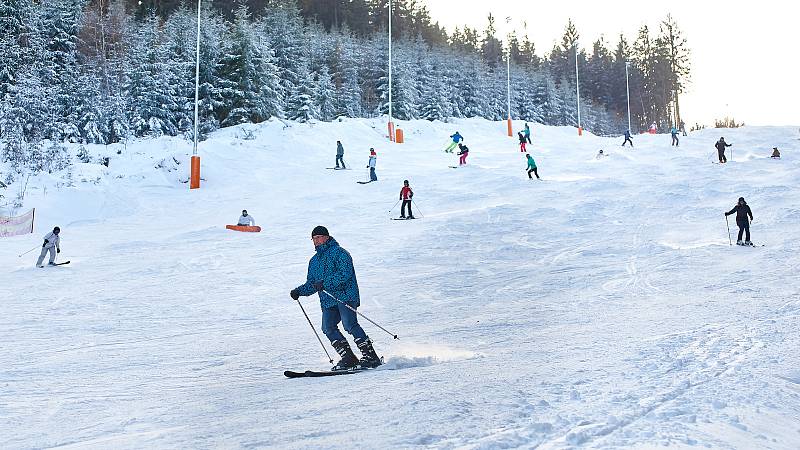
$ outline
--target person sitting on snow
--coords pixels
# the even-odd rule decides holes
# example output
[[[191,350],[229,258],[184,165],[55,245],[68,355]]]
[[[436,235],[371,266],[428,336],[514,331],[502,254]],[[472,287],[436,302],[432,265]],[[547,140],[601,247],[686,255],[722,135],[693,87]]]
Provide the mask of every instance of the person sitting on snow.
[[[771,158],[780,159],[781,156],[779,151],[777,147],[774,147],[773,150],[773,154],[772,152]]]
[[[606,153],[601,149],[598,153],[596,157],[598,160],[603,158],[609,155]]]
[[[256,224],[254,218],[248,214],[247,210],[243,210],[237,224],[239,226],[255,226]]]

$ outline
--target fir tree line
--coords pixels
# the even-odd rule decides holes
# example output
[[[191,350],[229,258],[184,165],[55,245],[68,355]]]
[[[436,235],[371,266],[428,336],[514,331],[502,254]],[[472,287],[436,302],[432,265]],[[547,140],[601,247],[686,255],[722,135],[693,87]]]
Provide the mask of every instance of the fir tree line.
[[[122,0],[4,0],[0,6],[0,132],[4,159],[37,170],[52,170],[62,163],[57,144],[42,146],[42,142],[114,143],[131,136],[193,135],[196,10],[179,2],[165,1],[133,6]],[[656,37],[644,26],[632,46],[621,36],[613,53],[602,39],[594,43],[590,54],[580,47],[578,32],[570,21],[560,42],[545,57],[538,57],[533,43],[524,36],[498,36],[491,15],[485,32],[463,27],[447,35],[415,1],[395,0],[393,54],[393,112],[397,119],[447,120],[452,117],[483,117],[495,121],[506,117],[506,56],[511,58],[512,117],[552,125],[576,125],[575,50],[580,53],[582,126],[598,134],[618,133],[627,128],[624,61],[631,61],[631,106],[635,132],[654,121],[664,129],[679,121],[678,96],[688,77],[688,51],[675,22],[668,16]],[[338,117],[373,117],[388,113],[388,42],[385,34],[386,0],[311,1],[265,0],[221,10],[208,1],[201,12],[200,129],[202,136],[219,128],[279,117],[302,122],[312,120],[331,121]]]

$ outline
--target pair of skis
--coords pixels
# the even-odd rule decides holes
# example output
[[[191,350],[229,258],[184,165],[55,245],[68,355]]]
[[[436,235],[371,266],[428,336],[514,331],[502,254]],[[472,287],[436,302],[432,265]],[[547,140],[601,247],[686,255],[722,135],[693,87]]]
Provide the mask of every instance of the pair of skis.
[[[307,370],[302,372],[290,371],[284,371],[284,375],[288,378],[310,378],[323,377],[354,374],[370,370],[381,366],[373,367],[362,367],[358,366],[353,368],[344,370],[318,371]],[[380,359],[382,365],[384,364],[384,360],[382,356]]]
[[[71,261],[66,261],[64,262],[58,263],[48,264],[48,266],[60,266],[70,264]],[[40,265],[37,267],[42,268],[47,267],[44,265]]]

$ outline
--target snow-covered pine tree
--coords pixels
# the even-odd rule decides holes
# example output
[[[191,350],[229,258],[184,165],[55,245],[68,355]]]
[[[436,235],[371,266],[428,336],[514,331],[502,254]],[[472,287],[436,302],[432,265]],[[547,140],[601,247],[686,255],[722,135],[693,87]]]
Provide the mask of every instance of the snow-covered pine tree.
[[[316,84],[315,100],[320,120],[327,121],[333,120],[336,116],[337,109],[336,100],[336,91],[329,71],[327,65],[322,65],[319,72],[316,75],[317,79]]]

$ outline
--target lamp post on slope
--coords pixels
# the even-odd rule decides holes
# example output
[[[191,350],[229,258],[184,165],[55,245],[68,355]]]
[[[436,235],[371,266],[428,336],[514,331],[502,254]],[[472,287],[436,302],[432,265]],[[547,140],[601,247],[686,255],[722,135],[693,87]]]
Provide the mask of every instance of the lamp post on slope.
[[[389,104],[389,111],[388,132],[390,141],[395,142],[395,133],[393,119],[392,90],[392,0],[389,0],[388,5],[388,37],[389,41],[388,54],[388,78],[389,90],[388,94]]]
[[[629,77],[629,63],[627,60],[625,64],[626,72],[626,84],[627,104],[628,126],[628,131],[632,133],[631,127],[631,123],[630,100]]]
[[[579,81],[578,58],[578,44],[576,40],[575,45],[575,57],[576,79],[576,87],[577,109],[577,118],[578,132],[579,136],[582,136],[581,116],[580,101]]]
[[[200,188],[200,158],[198,155],[198,138],[199,98],[199,76],[200,54],[200,32],[201,10],[201,0],[198,0],[197,10],[197,28],[196,51],[195,103],[194,108],[194,139],[193,152],[191,160],[190,189],[196,189]]]
[[[510,59],[511,53],[510,42],[510,38],[508,40],[507,65],[507,132],[509,137],[513,137],[511,110],[510,87]],[[506,18],[506,23],[510,24],[511,20],[511,16]]]

